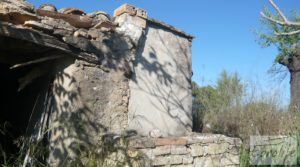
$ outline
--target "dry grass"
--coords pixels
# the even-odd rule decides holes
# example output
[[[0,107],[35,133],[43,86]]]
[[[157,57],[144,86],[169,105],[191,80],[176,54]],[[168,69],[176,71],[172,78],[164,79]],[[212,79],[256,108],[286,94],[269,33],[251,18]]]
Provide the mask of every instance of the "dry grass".
[[[251,135],[286,135],[290,134],[295,133],[299,130],[300,124],[300,112],[287,112],[277,111],[273,106],[269,104],[258,103],[246,104],[248,105],[243,106],[228,108],[228,111],[217,113],[206,113],[203,119],[204,127],[202,132],[209,133],[219,133],[224,134],[228,136],[235,137],[240,137],[243,141],[247,141]]]
[[[300,129],[300,112],[295,111],[291,111],[286,107],[282,104],[281,92],[277,90],[270,93],[260,93],[263,91],[257,91],[258,89],[251,88],[242,98],[244,99],[239,104],[230,106],[221,106],[217,109],[202,111],[203,112],[199,122],[202,122],[203,126],[202,131],[204,133],[213,133],[224,134],[228,136],[241,138],[245,144],[247,144],[251,135],[289,135],[298,133]],[[255,92],[260,92],[259,94]]]

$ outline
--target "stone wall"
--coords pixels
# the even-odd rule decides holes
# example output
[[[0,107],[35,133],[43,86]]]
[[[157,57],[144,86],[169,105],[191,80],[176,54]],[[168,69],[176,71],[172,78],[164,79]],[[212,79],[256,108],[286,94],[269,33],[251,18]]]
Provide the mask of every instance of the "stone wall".
[[[119,25],[117,31],[131,37],[132,41],[137,44],[136,55],[131,59],[133,64],[133,71],[129,86],[130,91],[129,108],[129,125],[128,129],[137,131],[139,135],[145,136],[149,136],[153,130],[159,133],[156,137],[167,136],[181,136],[191,131],[192,125],[192,118],[191,107],[192,103],[191,86],[191,78],[192,74],[191,63],[191,41],[193,37],[171,26],[161,22],[148,18],[144,10],[127,5],[124,5],[115,11],[115,20]],[[134,10],[137,10],[136,14],[132,14]],[[143,15],[138,13],[144,13]]]
[[[40,117],[35,123],[34,133],[30,137],[30,144],[35,144],[45,140],[49,154],[42,158],[51,166],[61,166],[79,159],[79,164],[85,164],[81,154],[106,148],[106,137],[116,140],[125,135],[130,144],[122,152],[126,151],[125,158],[141,155],[144,161],[138,165],[153,166],[234,166],[238,165],[240,140],[226,137],[221,135],[209,135],[191,134],[192,121],[191,108],[192,103],[191,88],[191,44],[193,37],[171,26],[148,17],[145,10],[128,5],[123,6],[117,9],[113,18],[101,11],[87,14],[76,8],[56,10],[54,6],[46,5],[35,10],[31,5],[22,0],[2,0],[0,4],[0,36],[2,40],[9,38],[40,46],[46,50],[28,58],[13,62],[17,47],[9,50],[4,46],[0,49],[8,51],[10,59],[7,63],[14,68],[18,68],[26,66],[37,66],[46,73],[27,74],[25,83],[29,84],[43,75],[47,75],[51,80],[44,107],[40,112]],[[24,164],[34,166],[35,160],[29,147]],[[112,154],[118,156],[115,149]]]
[[[141,138],[137,137],[128,139],[129,143],[127,147],[123,147],[127,151],[116,151],[108,156],[107,157],[105,165],[111,167],[116,166],[121,161],[125,166],[127,165],[135,167],[152,167],[154,166],[163,167],[230,167],[239,166],[241,140],[237,138],[230,138],[222,135],[204,134],[191,134],[191,135],[180,137],[156,138]]]
[[[134,72],[129,84],[131,95],[129,103],[129,128],[137,130],[140,135],[147,136],[154,130],[159,130],[162,136],[181,136],[192,130],[192,117],[191,108],[192,104],[191,85],[191,42],[186,38],[182,37],[171,31],[148,21],[145,30],[145,35],[142,39],[138,48],[138,52],[135,58],[134,65]]]

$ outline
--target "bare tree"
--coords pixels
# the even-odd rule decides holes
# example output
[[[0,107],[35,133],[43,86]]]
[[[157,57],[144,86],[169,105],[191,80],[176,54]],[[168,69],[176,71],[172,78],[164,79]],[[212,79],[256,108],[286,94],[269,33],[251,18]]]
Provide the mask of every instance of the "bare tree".
[[[263,23],[267,25],[270,31],[267,33],[261,34],[260,37],[264,42],[264,46],[268,46],[272,44],[276,45],[279,51],[279,53],[274,62],[276,64],[280,64],[286,67],[290,74],[290,79],[291,107],[300,107],[300,46],[299,42],[300,36],[300,17],[296,14],[289,19],[281,10],[275,3],[273,0],[268,0],[272,6],[276,11],[275,15],[266,10],[260,13],[262,18]]]

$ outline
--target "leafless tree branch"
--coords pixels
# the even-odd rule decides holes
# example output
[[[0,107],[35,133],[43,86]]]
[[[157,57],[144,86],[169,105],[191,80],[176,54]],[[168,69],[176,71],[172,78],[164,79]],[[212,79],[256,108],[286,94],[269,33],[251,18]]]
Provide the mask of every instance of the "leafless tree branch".
[[[273,7],[277,12],[282,19],[283,21],[272,18],[273,17],[265,16],[267,15],[263,12],[260,13],[262,17],[266,19],[271,22],[275,23],[279,25],[286,26],[293,26],[300,27],[300,22],[297,22],[289,21],[287,18],[280,9],[274,2],[273,0],[269,0],[269,1]],[[291,35],[294,35],[292,32]],[[298,34],[297,32],[296,34]]]
[[[296,30],[296,31],[287,32],[283,32],[281,33],[275,32],[275,35],[280,36],[287,36],[300,34],[300,30]]]
[[[265,13],[262,12],[260,13],[263,18],[267,19],[267,20],[276,24],[283,25],[281,26],[286,25],[286,23],[275,19],[267,16],[266,17]]]
[[[285,15],[283,13],[279,8],[274,2],[273,0],[269,0],[269,1],[274,8],[278,13],[280,16],[284,21],[284,22],[288,23],[286,22],[289,22]]]

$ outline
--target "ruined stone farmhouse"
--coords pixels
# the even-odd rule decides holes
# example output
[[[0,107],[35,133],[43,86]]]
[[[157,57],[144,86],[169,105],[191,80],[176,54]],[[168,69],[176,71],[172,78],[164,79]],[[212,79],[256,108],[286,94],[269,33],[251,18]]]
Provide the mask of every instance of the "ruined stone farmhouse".
[[[24,0],[0,0],[0,43],[1,105],[0,125],[6,126],[14,137],[1,136],[1,149],[12,152],[17,152],[13,141],[21,137],[28,139],[27,143],[41,143],[48,151],[43,160],[48,166],[61,166],[70,160],[78,158],[80,151],[98,147],[99,140],[103,142],[103,136],[107,136],[114,140],[124,136],[129,141],[128,150],[124,152],[127,166],[134,166],[128,158],[132,158],[142,155],[144,161],[138,165],[151,166],[208,166],[214,164],[218,166],[238,166],[240,140],[219,135],[208,135],[192,133],[192,105],[191,82],[192,73],[191,52],[192,36],[163,22],[150,18],[145,10],[131,5],[126,4],[116,9],[112,17],[105,12],[99,11],[92,13],[86,13],[80,9],[70,8],[57,9],[52,5],[48,4],[35,8]],[[24,166],[36,163],[28,148],[24,161]],[[110,163],[112,167],[123,157],[114,154],[116,158]]]

